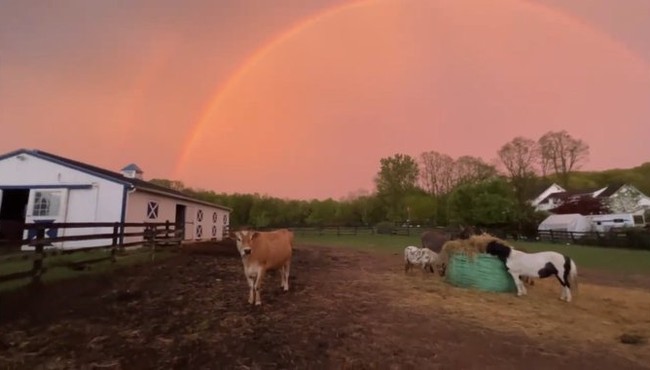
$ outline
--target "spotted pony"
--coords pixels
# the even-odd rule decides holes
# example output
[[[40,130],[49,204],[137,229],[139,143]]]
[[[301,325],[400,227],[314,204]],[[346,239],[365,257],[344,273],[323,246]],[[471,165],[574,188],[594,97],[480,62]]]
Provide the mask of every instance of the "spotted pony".
[[[407,273],[413,265],[418,265],[422,268],[423,272],[429,271],[434,274],[433,264],[437,261],[438,254],[427,248],[419,248],[415,246],[407,246],[404,251],[405,273]]]

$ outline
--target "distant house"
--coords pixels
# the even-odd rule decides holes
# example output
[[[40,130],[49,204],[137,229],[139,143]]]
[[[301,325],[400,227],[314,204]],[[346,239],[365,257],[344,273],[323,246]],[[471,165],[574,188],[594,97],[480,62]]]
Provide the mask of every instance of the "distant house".
[[[588,196],[601,199],[614,213],[643,213],[645,209],[650,209],[650,197],[647,196],[633,186],[628,184],[614,184],[599,188],[568,191],[556,184],[552,184],[536,197],[531,200],[531,205],[538,211],[549,211],[559,206],[565,202]]]
[[[183,240],[220,240],[229,223],[231,208],[196,199],[180,192],[150,183],[143,180],[143,171],[135,164],[128,165],[119,172],[115,172],[38,150],[21,149],[0,156],[0,235],[0,239],[20,239],[33,236],[26,231],[23,236],[19,233],[24,223],[51,222],[118,222],[122,223],[163,222],[169,221],[185,228]],[[107,228],[55,229],[55,235],[103,234],[113,232]],[[109,240],[100,240],[54,243],[57,248],[69,249],[110,244]],[[128,235],[124,240],[129,241]]]
[[[548,204],[548,197],[554,194],[566,192],[566,189],[555,183],[551,183],[553,184],[547,186],[536,195],[530,202],[535,209],[539,211],[547,211],[555,207]]]

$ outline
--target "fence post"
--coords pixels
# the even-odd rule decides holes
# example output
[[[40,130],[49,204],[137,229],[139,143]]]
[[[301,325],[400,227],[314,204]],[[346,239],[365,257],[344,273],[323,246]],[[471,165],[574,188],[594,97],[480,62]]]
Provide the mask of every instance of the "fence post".
[[[570,231],[572,232],[569,232],[571,240],[571,243],[574,244],[576,243],[574,235],[574,232]]]
[[[337,236],[340,236],[340,226],[337,226]]]
[[[117,221],[113,227],[113,234],[111,252],[111,262],[114,263],[116,262],[116,253],[119,242],[119,231],[120,225]]]
[[[555,242],[553,230],[551,230],[553,229],[549,230],[550,234],[550,238],[552,243],[554,243]]]
[[[35,244],[35,257],[33,262],[32,273],[32,284],[37,284],[41,282],[41,278],[43,271],[44,248],[45,242],[45,231],[46,225],[42,224],[37,227],[36,237]]]
[[[169,220],[166,220],[165,225],[165,238],[168,239],[169,239],[170,229],[170,224]]]
[[[151,249],[151,261],[155,261],[156,243],[156,238],[157,226],[153,225],[149,225],[149,242]]]

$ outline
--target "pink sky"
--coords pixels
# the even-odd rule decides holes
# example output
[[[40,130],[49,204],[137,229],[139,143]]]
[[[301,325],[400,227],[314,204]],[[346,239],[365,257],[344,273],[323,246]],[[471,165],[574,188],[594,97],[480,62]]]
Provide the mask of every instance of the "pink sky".
[[[455,156],[469,154],[492,160],[500,146],[519,134],[535,139],[548,130],[564,129],[591,144],[591,155],[585,169],[635,166],[650,160],[650,103],[650,27],[642,15],[650,13],[650,2],[640,0],[619,1],[614,9],[608,0],[494,0],[372,0],[363,2],[282,0],[267,3],[252,0],[202,1],[145,0],[127,3],[68,1],[55,6],[35,1],[8,1],[0,11],[0,153],[24,147],[41,149],[115,170],[133,161],[145,170],[145,177],[175,178],[191,186],[227,192],[254,192],[290,198],[339,197],[361,188],[370,189],[381,158],[399,152],[418,156],[422,151],[435,150]]]

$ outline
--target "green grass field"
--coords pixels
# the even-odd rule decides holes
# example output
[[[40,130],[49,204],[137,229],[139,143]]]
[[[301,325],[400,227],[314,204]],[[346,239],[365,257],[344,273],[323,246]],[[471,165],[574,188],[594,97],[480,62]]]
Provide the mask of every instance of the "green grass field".
[[[643,273],[650,274],[650,251],[642,251],[612,248],[530,242],[517,242],[511,241],[513,245],[523,247],[532,252],[551,250],[565,254],[571,257],[576,261],[578,268],[582,267],[614,272]],[[384,253],[402,253],[405,247],[409,245],[420,246],[419,235],[405,236],[381,235],[344,235],[340,236],[328,234],[324,235],[303,235],[297,234],[296,239],[296,244],[345,247]]]
[[[111,273],[121,268],[140,263],[145,263],[151,261],[151,255],[148,250],[136,250],[130,251],[123,255],[118,255],[115,264],[109,260],[90,264],[90,270],[74,270],[69,268],[66,264],[97,258],[105,257],[109,255],[108,250],[95,250],[97,251],[80,252],[71,254],[48,257],[44,258],[44,266],[48,269],[41,277],[41,281],[45,284],[63,280],[92,275],[97,275],[107,273]],[[0,262],[0,275],[5,275],[30,270],[33,263],[32,259],[33,255],[29,254],[30,259],[20,260],[4,261]],[[27,285],[31,280],[31,278],[24,278],[0,283],[0,292],[13,290]],[[166,258],[172,255],[169,251],[161,250],[156,252],[155,259],[158,260]]]

